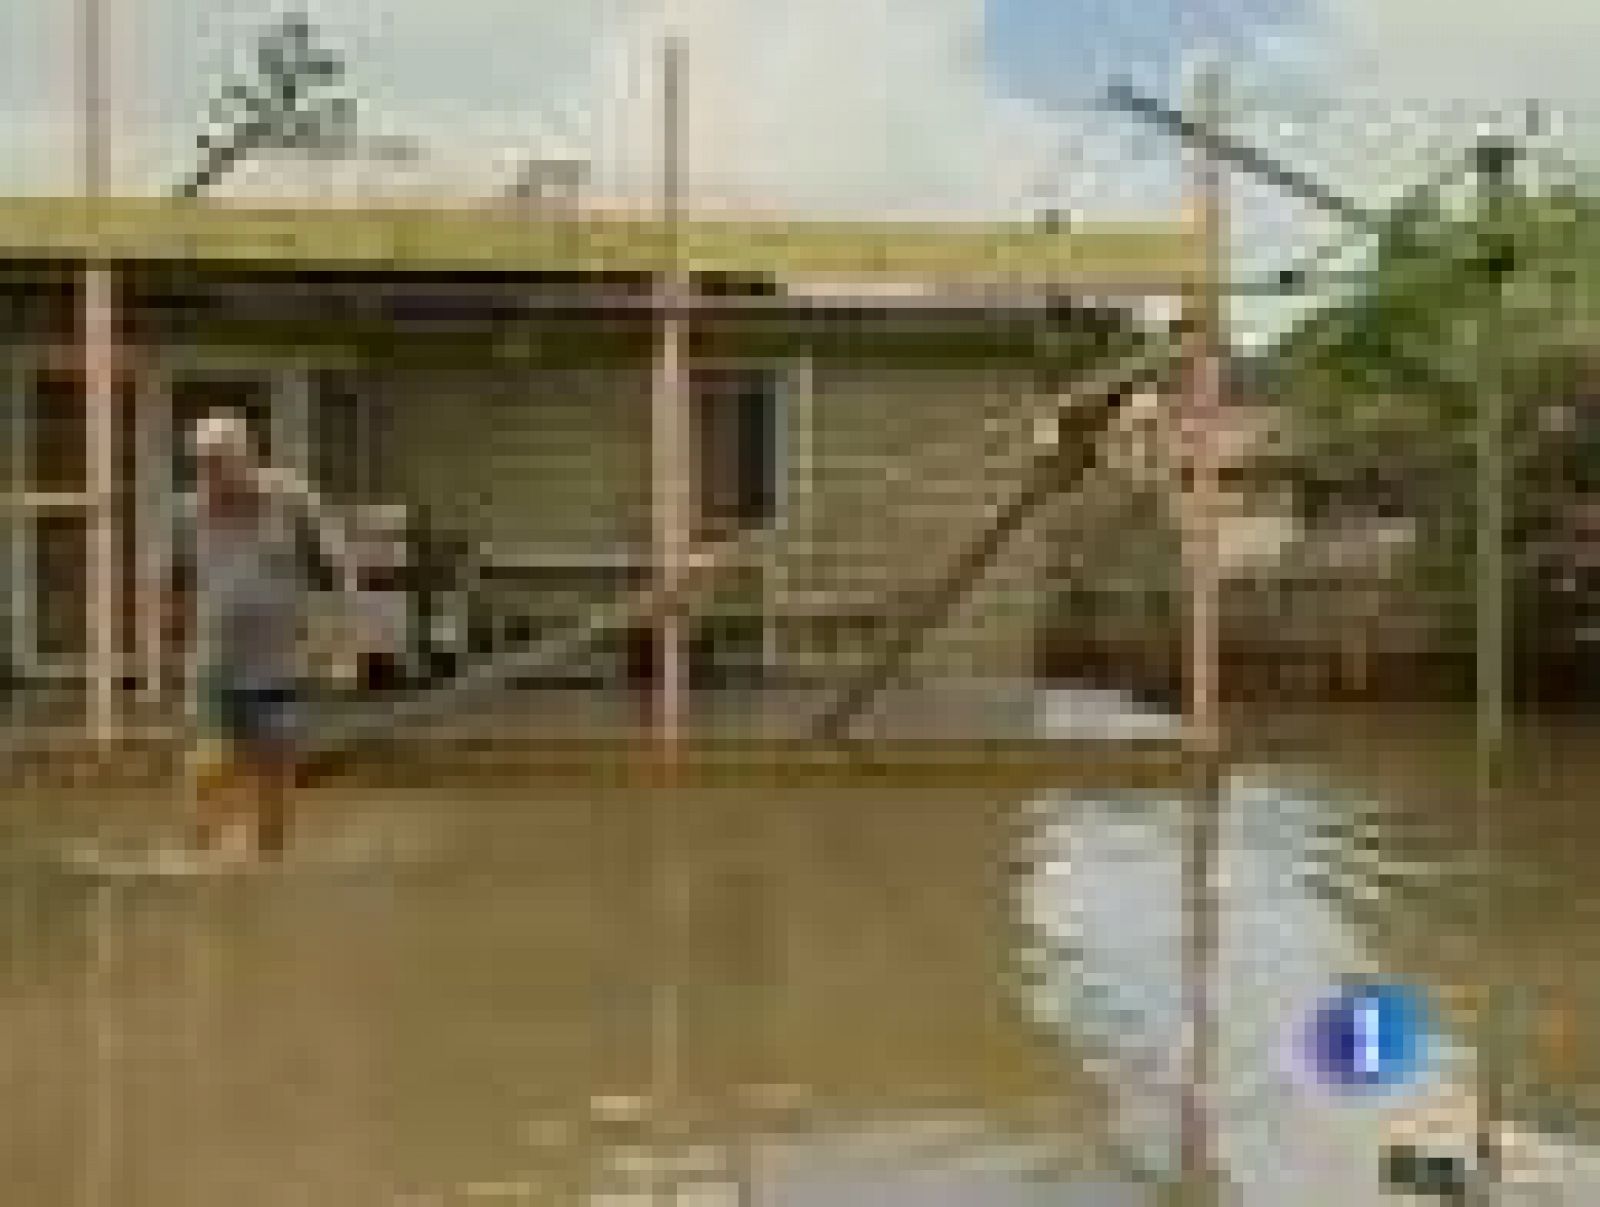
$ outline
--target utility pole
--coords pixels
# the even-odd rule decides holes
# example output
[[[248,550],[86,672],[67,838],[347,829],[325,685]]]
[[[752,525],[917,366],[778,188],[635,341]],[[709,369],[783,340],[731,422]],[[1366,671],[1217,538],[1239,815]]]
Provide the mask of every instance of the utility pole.
[[[1188,326],[1187,389],[1180,421],[1186,444],[1179,462],[1188,474],[1187,489],[1180,494],[1186,508],[1182,521],[1188,577],[1189,609],[1186,715],[1192,739],[1201,749],[1214,750],[1219,743],[1219,558],[1217,525],[1219,496],[1217,440],[1222,423],[1227,368],[1225,279],[1228,255],[1225,187],[1222,167],[1206,148],[1191,148],[1190,224],[1200,248],[1200,278],[1186,300]],[[1208,66],[1198,71],[1193,85],[1197,110],[1208,127],[1220,121],[1223,84],[1221,69]]]
[[[80,285],[80,324],[91,537],[89,563],[89,705],[91,728],[98,742],[109,742],[117,736],[118,617],[118,522],[115,474],[117,421],[116,282],[113,267],[86,255]],[[87,203],[104,200],[109,174],[108,117],[104,83],[104,0],[78,0],[81,185]]]
[[[1518,151],[1509,141],[1485,139],[1473,150],[1473,169],[1480,188],[1479,219],[1487,219],[1492,254],[1487,258],[1491,295],[1484,312],[1488,321],[1474,334],[1479,357],[1476,462],[1477,527],[1476,638],[1477,719],[1476,730],[1477,837],[1483,859],[1491,859],[1498,848],[1499,816],[1505,802],[1504,787],[1507,768],[1506,659],[1507,612],[1506,558],[1508,402],[1505,359],[1508,330],[1504,320],[1509,272],[1514,268],[1507,219],[1510,173]],[[1486,1199],[1494,1194],[1500,1175],[1496,1130],[1503,1118],[1508,1048],[1506,987],[1492,983],[1485,998],[1489,1025],[1479,1069],[1477,1148],[1481,1175],[1479,1194]]]
[[[1201,248],[1201,273],[1187,300],[1189,350],[1180,428],[1186,435],[1179,462],[1189,480],[1178,494],[1189,604],[1186,681],[1186,738],[1192,775],[1184,848],[1184,987],[1188,1033],[1180,1121],[1181,1168],[1186,1202],[1209,1203],[1217,1172],[1213,1120],[1214,1049],[1213,986],[1219,930],[1215,878],[1223,787],[1219,687],[1221,574],[1219,568],[1217,438],[1222,421],[1227,355],[1225,332],[1228,247],[1222,167],[1208,145],[1190,148],[1193,233]],[[1224,77],[1216,64],[1204,64],[1192,83],[1199,120],[1208,129],[1219,125],[1222,115]]]

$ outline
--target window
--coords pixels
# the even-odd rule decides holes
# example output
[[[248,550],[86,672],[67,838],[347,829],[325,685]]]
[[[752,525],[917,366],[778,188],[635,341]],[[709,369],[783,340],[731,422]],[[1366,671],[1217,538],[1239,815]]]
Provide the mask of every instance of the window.
[[[81,383],[67,375],[41,375],[35,378],[33,395],[25,417],[24,457],[27,468],[27,488],[43,492],[74,493],[89,489],[86,416],[88,410]]]
[[[691,392],[695,431],[697,527],[703,535],[766,524],[775,517],[778,499],[778,460],[777,456],[779,373],[766,366],[700,367],[691,372]]]

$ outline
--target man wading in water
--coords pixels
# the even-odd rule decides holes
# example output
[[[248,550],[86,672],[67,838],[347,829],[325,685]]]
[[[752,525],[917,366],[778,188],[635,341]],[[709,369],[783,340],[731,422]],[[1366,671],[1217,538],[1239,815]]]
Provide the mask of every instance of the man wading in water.
[[[323,560],[337,566],[347,596],[355,592],[356,578],[340,532],[323,515],[312,493],[291,476],[258,463],[243,417],[230,410],[207,415],[193,430],[190,447],[198,468],[196,492],[180,501],[169,616],[187,624],[187,698],[197,746],[192,752],[193,840],[200,853],[216,852],[226,829],[243,815],[250,821],[255,853],[270,860],[281,856],[287,843],[297,758],[296,696],[303,606],[311,580],[307,562]]]

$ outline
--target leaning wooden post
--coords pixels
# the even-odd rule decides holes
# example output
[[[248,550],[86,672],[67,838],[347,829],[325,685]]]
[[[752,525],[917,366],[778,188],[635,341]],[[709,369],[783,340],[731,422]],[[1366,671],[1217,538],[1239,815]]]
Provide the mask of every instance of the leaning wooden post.
[[[1184,976],[1188,1037],[1180,1125],[1182,1180],[1197,1202],[1205,1202],[1216,1175],[1212,1099],[1215,1042],[1212,991],[1219,931],[1215,876],[1224,783],[1222,763],[1219,678],[1221,585],[1219,537],[1218,432],[1224,416],[1226,233],[1222,169],[1215,159],[1198,149],[1191,152],[1193,190],[1189,217],[1201,251],[1200,275],[1187,299],[1188,349],[1182,428],[1186,434],[1182,465],[1188,480],[1180,496],[1188,609],[1185,736],[1193,772],[1184,854]],[[1209,125],[1219,121],[1222,78],[1210,67],[1197,75],[1195,102],[1199,120]]]
[[[116,367],[113,354],[116,334],[116,281],[111,264],[86,256],[80,286],[80,331],[86,417],[86,456],[92,522],[89,555],[89,630],[90,726],[97,741],[108,742],[117,737],[118,615],[118,506],[116,482]],[[82,178],[85,197],[91,201],[104,197],[108,165],[106,106],[104,95],[102,41],[103,9],[101,0],[80,0],[80,77]]]
[[[683,124],[682,74],[684,49],[680,36],[671,34],[663,47],[662,218],[666,256],[659,295],[660,328],[652,396],[652,433],[656,572],[665,590],[676,590],[686,562],[692,495],[690,476],[693,471],[684,360],[684,305],[689,287],[684,273],[682,172]],[[655,737],[666,747],[674,746],[682,736],[687,711],[686,620],[678,609],[662,609],[654,623],[653,729]]]

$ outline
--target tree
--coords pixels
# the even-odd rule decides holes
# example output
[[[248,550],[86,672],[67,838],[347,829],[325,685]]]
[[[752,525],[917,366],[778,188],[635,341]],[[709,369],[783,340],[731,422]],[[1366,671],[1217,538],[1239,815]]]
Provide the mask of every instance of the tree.
[[[354,99],[342,93],[345,74],[344,62],[337,54],[314,47],[312,26],[304,15],[291,14],[262,36],[255,51],[256,73],[252,79],[236,79],[225,85],[213,104],[207,127],[197,140],[201,158],[195,170],[175,188],[177,197],[198,198],[254,154],[269,148],[316,148],[343,145],[350,137],[354,123]]]
[[[1339,450],[1356,456],[1362,444],[1402,438],[1422,457],[1463,452],[1473,437],[1477,340],[1482,333],[1504,332],[1511,389],[1526,433],[1540,428],[1537,406],[1582,364],[1572,354],[1594,335],[1594,301],[1600,294],[1600,246],[1592,231],[1600,204],[1571,194],[1538,196],[1522,191],[1495,217],[1474,202],[1454,216],[1441,205],[1425,221],[1431,235],[1421,240],[1411,220],[1379,239],[1365,280],[1349,300],[1311,317],[1274,349],[1275,375],[1312,450],[1321,455]]]
[[[1520,189],[1492,207],[1476,195],[1409,214],[1381,234],[1363,281],[1349,299],[1308,319],[1273,352],[1279,395],[1303,449],[1301,471],[1309,486],[1361,506],[1370,505],[1373,484],[1401,494],[1406,509],[1424,522],[1417,581],[1463,603],[1470,594],[1477,500],[1475,476],[1480,356],[1495,352],[1509,399],[1507,503],[1514,579],[1527,586],[1533,550],[1575,488],[1574,469],[1593,459],[1593,430],[1550,420],[1564,404],[1595,388],[1597,359],[1590,350],[1600,329],[1600,241],[1595,233],[1600,201],[1571,191]]]

